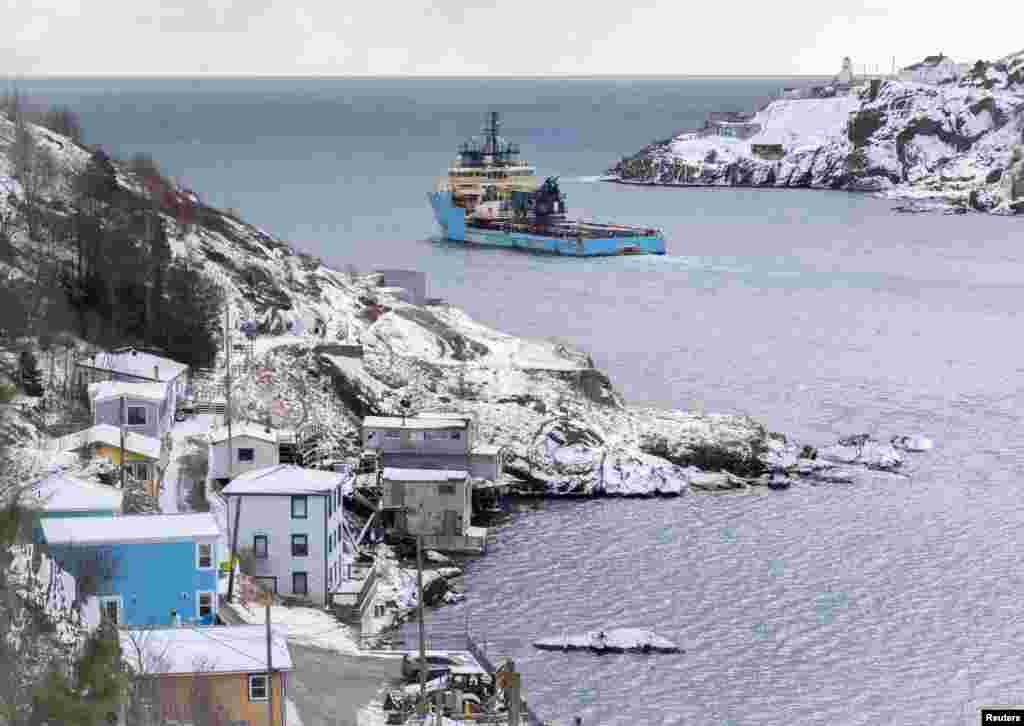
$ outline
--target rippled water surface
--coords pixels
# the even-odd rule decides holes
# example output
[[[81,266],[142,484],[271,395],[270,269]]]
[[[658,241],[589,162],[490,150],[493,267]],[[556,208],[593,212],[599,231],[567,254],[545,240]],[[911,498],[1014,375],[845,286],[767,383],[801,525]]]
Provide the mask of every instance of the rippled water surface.
[[[430,612],[427,629],[437,640],[470,627],[523,670],[528,701],[542,716],[595,724],[757,725],[977,723],[971,709],[980,702],[1024,703],[1020,554],[1022,521],[1021,313],[1024,308],[1024,227],[1018,219],[893,214],[890,203],[853,195],[809,191],[637,189],[575,180],[600,173],[615,156],[698,121],[712,107],[747,107],[783,81],[398,81],[38,82],[28,90],[80,106],[88,135],[123,154],[145,149],[210,200],[237,205],[243,215],[338,265],[418,267],[429,273],[431,292],[463,307],[480,320],[517,334],[561,337],[587,348],[632,403],[752,414],[772,429],[817,446],[849,433],[925,433],[937,449],[910,460],[911,478],[876,477],[851,484],[794,487],[788,491],[641,501],[551,501],[523,507],[496,531],[491,552],[466,566],[467,603]],[[561,173],[570,208],[591,217],[662,226],[670,239],[668,256],[579,261],[436,243],[425,194],[488,107],[507,112],[507,133],[545,173]],[[642,626],[682,643],[686,654],[654,657],[543,653],[529,647],[534,638],[604,626]]]

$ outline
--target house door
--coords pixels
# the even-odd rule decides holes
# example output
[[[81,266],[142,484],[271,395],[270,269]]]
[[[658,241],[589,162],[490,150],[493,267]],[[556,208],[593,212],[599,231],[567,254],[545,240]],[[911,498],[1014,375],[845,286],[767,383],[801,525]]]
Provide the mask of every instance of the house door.
[[[120,598],[114,597],[100,599],[100,609],[101,619],[107,621],[116,626],[121,625],[120,608]]]
[[[460,513],[455,510],[445,510],[444,515],[443,530],[444,534],[452,536],[461,535],[459,523],[460,517]]]
[[[391,488],[392,495],[391,497],[392,505],[396,507],[405,507],[405,498],[406,488],[404,482],[391,482]],[[401,510],[395,512],[395,517],[394,521],[397,529],[404,532],[407,528],[407,524],[406,513]]]

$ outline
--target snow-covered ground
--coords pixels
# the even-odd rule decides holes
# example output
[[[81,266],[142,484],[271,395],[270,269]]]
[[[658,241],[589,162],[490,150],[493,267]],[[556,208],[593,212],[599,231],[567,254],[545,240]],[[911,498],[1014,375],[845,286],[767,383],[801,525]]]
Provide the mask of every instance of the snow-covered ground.
[[[337,621],[329,612],[314,607],[288,607],[281,605],[273,605],[270,614],[272,624],[276,627],[282,627],[286,630],[288,640],[297,644],[334,651],[350,655],[358,655],[359,651],[356,638],[349,627]],[[265,606],[256,602],[237,602],[226,605],[248,624],[262,624],[266,623]]]

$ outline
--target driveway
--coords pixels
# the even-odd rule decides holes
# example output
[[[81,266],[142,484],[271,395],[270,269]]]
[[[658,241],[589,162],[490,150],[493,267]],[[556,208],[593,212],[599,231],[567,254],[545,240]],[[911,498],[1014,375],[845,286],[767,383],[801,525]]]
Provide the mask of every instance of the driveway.
[[[288,676],[288,697],[295,703],[300,717],[306,726],[357,726],[357,712],[375,697],[388,680],[401,679],[401,658],[362,655],[354,656],[288,643],[294,669]]]

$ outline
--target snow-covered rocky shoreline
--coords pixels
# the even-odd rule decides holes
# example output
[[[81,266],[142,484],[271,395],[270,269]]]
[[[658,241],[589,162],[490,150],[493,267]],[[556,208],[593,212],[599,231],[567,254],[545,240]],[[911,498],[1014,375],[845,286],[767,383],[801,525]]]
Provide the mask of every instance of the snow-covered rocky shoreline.
[[[980,61],[964,76],[926,78],[927,82],[891,79],[869,84],[850,96],[775,100],[749,119],[761,129],[754,137],[743,139],[685,133],[649,146],[609,169],[608,181],[679,186],[729,186],[796,187],[868,192],[885,197],[916,202],[909,211],[956,208],[1003,214],[1024,214],[1024,55],[1024,50],[991,63]],[[754,153],[753,145],[777,145],[785,149],[782,158],[768,159]]]
[[[492,330],[451,305],[415,305],[405,301],[402,290],[383,286],[382,275],[338,271],[235,216],[200,204],[199,222],[183,226],[169,213],[163,215],[175,255],[190,257],[219,283],[229,303],[232,321],[255,321],[260,331],[245,372],[236,377],[238,403],[244,414],[258,419],[273,410],[286,421],[300,417],[323,424],[342,453],[356,456],[361,449],[359,425],[364,415],[396,413],[407,398],[415,411],[448,407],[473,412],[478,418],[478,442],[507,446],[509,472],[550,495],[661,495],[736,488],[800,480],[820,481],[849,480],[858,469],[899,470],[904,454],[889,444],[837,445],[816,455],[813,448],[792,442],[745,416],[630,407],[587,354],[555,341],[519,338]],[[88,151],[45,129],[32,127],[39,143],[49,149],[62,167],[78,171],[88,162]],[[117,166],[119,186],[142,195],[142,184],[126,168]],[[33,274],[7,262],[0,262],[0,272]],[[0,153],[0,177],[11,173],[10,160]],[[70,202],[69,192],[57,189],[51,201]],[[0,115],[0,134],[11,135],[10,122]],[[1008,108],[1009,97],[1001,91],[995,108]],[[16,249],[28,246],[26,240],[13,238]],[[930,96],[922,91],[909,96],[913,100]],[[326,335],[310,334],[317,327]]]

